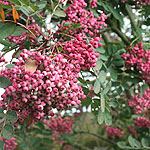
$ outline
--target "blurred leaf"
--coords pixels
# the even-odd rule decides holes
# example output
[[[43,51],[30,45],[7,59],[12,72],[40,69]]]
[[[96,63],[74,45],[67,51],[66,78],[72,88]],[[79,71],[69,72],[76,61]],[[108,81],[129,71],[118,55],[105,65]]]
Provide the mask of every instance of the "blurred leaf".
[[[118,74],[116,70],[111,66],[110,69],[110,75],[112,79],[117,80],[118,76]]]
[[[42,9],[46,7],[47,3],[47,1],[42,1],[38,2],[38,5],[39,9]]]
[[[11,69],[16,65],[14,64],[9,64],[5,66],[6,68]]]
[[[18,120],[18,117],[16,112],[14,111],[8,110],[7,114],[6,112],[6,117],[7,121],[8,121],[13,124],[14,123]]]
[[[104,112],[101,111],[101,109],[99,109],[97,119],[99,124],[101,125],[104,121]]]
[[[97,61],[96,66],[95,68],[94,66],[95,70],[100,70],[102,66],[102,61]]]
[[[9,86],[9,84],[10,86],[12,82],[8,79],[10,78],[4,77],[0,77],[0,86],[1,88],[5,88]]]
[[[105,124],[109,126],[112,125],[112,117],[111,113],[107,110],[105,112],[105,119],[104,117],[105,121]]]
[[[101,94],[101,109],[103,113],[105,110],[105,98],[103,92]]]
[[[9,36],[10,35],[15,31],[16,27],[17,26],[13,23],[5,23],[1,26],[0,27],[0,40],[2,40]]]
[[[113,14],[114,18],[115,18],[120,21],[121,24],[125,23],[123,22],[123,18],[118,10],[113,8],[112,6],[108,5],[107,6],[108,8],[111,13]]]
[[[54,16],[55,15],[59,17],[66,17],[66,13],[63,11],[59,9],[58,9],[54,12]]]
[[[5,142],[4,141],[0,141],[0,150],[4,150],[4,146]]]
[[[19,36],[26,32],[26,29],[25,29],[21,27],[17,26],[14,32],[13,32],[11,36]]]
[[[0,39],[0,43],[5,46],[10,46],[11,45],[10,42],[9,42],[5,40]]]
[[[106,86],[102,92],[104,95],[108,93],[108,92],[111,88],[111,82],[108,82]]]
[[[97,78],[94,84],[94,91],[97,95],[100,91],[100,83],[98,79]]]
[[[2,135],[4,138],[9,139],[13,137],[13,127],[11,126],[12,125],[6,124],[3,129],[2,131]]]
[[[19,1],[17,0],[7,0],[10,2],[17,5],[21,5]]]
[[[143,147],[149,149],[150,149],[150,139],[148,138],[142,138],[141,142]]]
[[[101,70],[99,74],[99,81],[102,83],[104,83],[106,79],[106,75],[105,71]]]

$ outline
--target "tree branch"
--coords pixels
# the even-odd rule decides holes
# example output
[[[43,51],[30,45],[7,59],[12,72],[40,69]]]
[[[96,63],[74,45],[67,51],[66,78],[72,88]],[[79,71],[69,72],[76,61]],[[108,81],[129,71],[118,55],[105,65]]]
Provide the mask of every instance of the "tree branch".
[[[80,134],[87,134],[92,135],[110,144],[115,145],[117,144],[111,140],[108,139],[103,137],[103,136],[98,135],[94,133],[86,132],[83,131],[79,132],[76,133]]]

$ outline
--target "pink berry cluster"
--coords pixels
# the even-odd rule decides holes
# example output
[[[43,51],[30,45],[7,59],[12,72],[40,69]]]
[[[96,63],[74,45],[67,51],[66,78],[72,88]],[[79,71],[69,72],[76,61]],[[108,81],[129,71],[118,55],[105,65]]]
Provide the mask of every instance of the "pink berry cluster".
[[[97,57],[101,56],[100,55],[99,53],[94,52],[93,46],[91,44],[87,44],[87,41],[82,39],[83,38],[78,37],[78,39],[73,41],[71,40],[65,43],[65,44],[63,48],[64,52],[68,54],[70,59],[72,60],[71,63],[75,64],[76,68],[76,72],[80,72],[80,67],[83,70],[88,69],[88,71],[91,67],[95,67],[96,66],[97,58]],[[91,42],[94,46],[96,48],[98,48],[101,43],[99,44],[98,42],[94,42],[92,39]],[[98,41],[100,38],[98,37],[94,39]]]
[[[63,150],[72,150],[72,146],[68,144],[67,144],[63,146]]]
[[[11,42],[15,42],[13,43],[19,44],[23,43],[27,37],[29,38],[31,43],[35,43],[36,42],[35,37],[37,37],[41,34],[40,33],[37,27],[38,26],[40,28],[36,23],[35,25],[35,19],[34,21],[33,17],[31,17],[27,20],[32,23],[28,25],[27,26],[26,28],[31,31],[29,32],[30,31],[26,31],[26,32],[19,36],[8,36],[8,38],[10,41]],[[33,33],[29,33],[31,32]]]
[[[0,140],[0,141],[4,141],[5,142],[4,146],[4,150],[15,150],[15,149],[18,144],[14,141],[17,139],[13,138],[12,138],[8,140],[2,137]]]
[[[136,137],[137,137],[137,133],[135,129],[131,126],[128,127],[128,132],[135,136]]]
[[[85,99],[86,97],[83,92],[81,87],[77,85],[78,80],[77,79],[79,76],[78,72],[75,72],[75,65],[69,62],[62,54],[58,54],[55,56],[50,57],[40,53],[41,52],[35,52],[27,51],[25,48],[18,59],[20,61],[16,63],[12,70],[7,68],[1,71],[0,76],[8,77],[12,83],[12,85],[7,87],[0,101],[0,106],[6,110],[7,105],[6,103],[8,98],[12,96],[12,98],[9,104],[9,109],[14,110],[18,113],[19,121],[21,122],[24,120],[21,118],[27,118],[31,115],[34,119],[32,120],[37,121],[49,115],[53,115],[52,109],[55,108],[58,110],[62,110],[68,108],[69,104],[74,105],[81,103],[80,98]],[[29,70],[25,70],[27,64],[32,67],[35,71],[33,72]]]
[[[0,0],[0,4],[11,5],[12,5],[12,3],[6,0]]]
[[[150,109],[150,89],[149,88],[144,92],[142,97],[141,98],[140,93],[136,93],[138,94],[136,96],[132,96],[132,98],[128,100],[129,106],[133,108],[134,108],[134,109],[136,113],[136,114],[140,114],[144,111],[146,111],[149,107]]]
[[[97,7],[97,3],[96,5],[97,1],[98,0],[93,0],[89,1],[91,9],[92,8],[93,8]]]
[[[104,127],[109,137],[114,138],[116,137],[114,136],[123,137],[121,136],[125,133],[124,132],[117,128],[110,127],[106,125],[104,125]]]
[[[72,128],[74,121],[75,120],[68,118],[70,117],[61,118],[63,117],[56,115],[58,116],[53,117],[52,116],[50,120],[48,120],[44,119],[43,122],[48,125],[48,126],[53,132],[52,136],[52,140],[58,140],[59,138],[59,136],[63,136],[63,135],[68,133],[71,134],[72,132]]]
[[[77,23],[81,24],[81,27],[77,29],[71,30],[71,29],[67,32],[71,35],[77,36],[78,35],[86,37],[86,33],[87,33],[91,36],[96,36],[102,28],[102,26],[106,27],[105,21],[107,18],[107,17],[103,12],[100,17],[95,18],[92,11],[88,11],[84,8],[88,5],[87,4],[84,0],[76,1],[78,0],[72,0],[72,5],[71,3],[70,7],[65,10],[64,10],[68,18],[67,20],[63,20],[63,22],[61,23],[65,24],[67,22],[71,23],[69,24],[73,24]],[[70,26],[61,27],[63,26],[60,24],[58,24],[59,30],[61,32],[70,28]],[[95,0],[91,2],[93,4],[92,7],[96,5],[96,0]]]
[[[150,5],[150,0],[131,0],[134,2],[138,5]],[[124,3],[129,0],[122,0],[122,3]]]
[[[137,117],[135,121],[134,122],[135,126],[138,128],[149,128],[150,126],[150,120],[148,118],[144,117]]]
[[[142,77],[145,81],[149,83],[150,81],[150,66],[149,68],[150,64],[150,51],[148,50],[144,51],[143,47],[143,43],[141,42],[140,41],[139,45],[135,45],[135,47],[128,53],[129,54],[125,53],[121,56],[124,58],[126,65],[127,68],[136,67],[136,69],[140,72]]]

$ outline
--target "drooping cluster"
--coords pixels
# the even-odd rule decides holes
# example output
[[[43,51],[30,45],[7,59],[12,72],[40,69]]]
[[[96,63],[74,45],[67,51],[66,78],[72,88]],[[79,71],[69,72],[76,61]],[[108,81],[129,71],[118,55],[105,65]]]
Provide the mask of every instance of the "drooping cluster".
[[[59,138],[59,136],[63,136],[63,135],[68,133],[71,134],[72,132],[72,128],[74,121],[74,120],[69,118],[69,117],[62,118],[62,117],[57,115],[56,117],[53,117],[49,120],[44,119],[43,122],[48,125],[48,126],[53,132],[52,136],[52,140],[58,140]]]
[[[125,133],[124,132],[117,128],[110,127],[106,125],[104,127],[109,137],[114,138],[116,137],[114,136],[123,137],[121,136]]]
[[[4,150],[15,150],[15,149],[18,144],[14,141],[17,139],[13,138],[12,138],[8,140],[2,137],[0,140],[0,141],[4,141],[5,142],[4,146]]]
[[[134,122],[135,126],[138,128],[149,128],[150,126],[150,120],[148,118],[144,117],[137,117],[135,121]]]
[[[132,98],[128,100],[129,106],[133,108],[134,108],[134,109],[136,113],[136,114],[140,114],[144,111],[146,111],[149,107],[150,109],[150,89],[149,88],[144,92],[142,97],[141,98],[140,93],[136,93],[138,94],[136,96],[132,96]]]
[[[144,51],[143,47],[143,43],[141,41],[138,46],[137,44],[133,49],[133,50],[130,51],[129,54],[125,53],[121,56],[124,58],[126,65],[126,66],[128,69],[132,67],[136,67],[136,68],[139,72],[140,74],[141,72],[141,77],[147,82],[149,83],[150,81],[150,66],[149,68],[150,64],[150,51],[148,50]]]
[[[90,0],[89,2],[90,4],[91,9],[92,8],[97,7],[97,3],[96,5],[97,1],[98,0]]]
[[[75,64],[76,68],[76,71],[79,72],[80,72],[80,67],[83,70],[88,69],[88,71],[91,67],[95,67],[96,65],[97,59],[100,55],[99,53],[95,53],[93,48],[91,44],[87,44],[87,41],[82,39],[83,38],[78,37],[78,40],[73,40],[75,41],[69,40],[71,41],[66,42],[63,48],[64,52],[68,54],[69,58],[71,59],[71,63]],[[95,46],[93,42],[92,44],[93,44],[95,48],[98,48],[99,46],[98,42],[95,42]],[[97,38],[98,40],[100,39],[98,38]]]
[[[30,30],[30,31],[31,32],[27,31],[21,35],[19,36],[8,36],[8,38],[10,41],[11,42],[15,42],[13,43],[19,44],[24,43],[25,39],[28,37],[29,38],[31,43],[36,43],[37,42],[35,38],[37,38],[40,34],[39,29],[38,31],[38,27],[40,30],[40,25],[39,27],[36,23],[35,25],[35,19],[34,21],[33,17],[30,17],[28,20],[28,22],[32,22],[26,27],[29,31]]]
[[[138,5],[150,5],[150,0],[131,0],[134,2]],[[122,3],[124,3],[128,1],[129,0],[122,0]]]
[[[8,77],[12,83],[12,85],[7,87],[0,101],[0,106],[6,110],[7,104],[7,99],[11,97],[9,105],[9,109],[17,112],[20,122],[22,122],[23,118],[27,118],[32,115],[33,121],[37,121],[49,115],[53,115],[52,109],[55,108],[58,110],[62,110],[68,108],[69,104],[74,105],[81,103],[80,98],[85,99],[86,97],[83,92],[81,87],[77,85],[78,80],[76,79],[79,77],[78,72],[75,72],[75,65],[69,62],[62,54],[58,54],[55,56],[47,56],[39,52],[35,52],[27,51],[25,48],[18,59],[20,61],[16,63],[12,70],[7,68],[1,71],[0,76]]]
[[[61,23],[66,24],[64,23],[69,22],[71,25],[74,24],[78,23],[81,24],[81,28],[71,29],[67,32],[71,35],[77,36],[78,35],[83,36],[85,37],[87,32],[90,36],[95,36],[99,33],[102,28],[102,26],[106,27],[105,21],[107,18],[107,16],[106,15],[102,13],[100,17],[95,18],[93,13],[92,11],[88,11],[84,8],[88,5],[87,4],[84,0],[76,1],[78,0],[72,0],[72,5],[71,3],[70,7],[65,10],[64,10],[68,18]],[[64,26],[64,27],[60,24],[57,26],[61,29],[58,30],[61,32],[70,28],[70,26]],[[96,5],[96,1],[91,1],[93,7],[94,6]]]

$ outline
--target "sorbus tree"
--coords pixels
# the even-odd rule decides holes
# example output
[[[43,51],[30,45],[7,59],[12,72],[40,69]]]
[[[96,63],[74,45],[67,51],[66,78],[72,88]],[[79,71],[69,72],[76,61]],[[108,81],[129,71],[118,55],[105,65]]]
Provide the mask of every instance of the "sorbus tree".
[[[150,45],[149,41],[150,37],[149,33],[150,15],[150,0],[43,0],[0,0],[0,41],[1,45],[0,60],[0,87],[5,92],[1,92],[0,105],[0,149],[5,150],[46,150],[53,149],[74,150],[107,149],[111,150],[132,149],[146,150],[150,149],[150,86]]]

